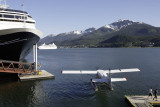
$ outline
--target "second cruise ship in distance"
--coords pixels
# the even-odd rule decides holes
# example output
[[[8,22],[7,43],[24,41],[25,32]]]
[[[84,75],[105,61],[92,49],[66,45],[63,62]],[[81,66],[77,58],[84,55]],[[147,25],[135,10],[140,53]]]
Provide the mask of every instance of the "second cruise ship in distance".
[[[22,61],[29,53],[32,50],[33,46],[34,45],[39,41],[43,34],[42,33],[42,32],[36,29],[35,24],[36,23],[28,13],[24,11],[20,10],[16,10],[7,8],[6,1],[4,0],[0,0],[0,51],[0,59],[5,60],[18,61]]]
[[[37,48],[41,50],[50,49],[57,49],[57,47],[54,43],[46,45],[45,43],[41,45]]]

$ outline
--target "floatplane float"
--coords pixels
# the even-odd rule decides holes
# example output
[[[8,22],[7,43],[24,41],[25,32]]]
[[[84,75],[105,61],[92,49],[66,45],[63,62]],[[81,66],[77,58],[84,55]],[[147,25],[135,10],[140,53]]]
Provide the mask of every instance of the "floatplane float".
[[[91,79],[91,83],[95,90],[96,91],[98,91],[98,86],[95,84],[100,84],[104,85],[104,84],[111,90],[113,90],[112,83],[112,82],[127,81],[127,79],[125,78],[111,78],[111,74],[117,73],[121,73],[134,72],[138,72],[141,70],[137,68],[133,68],[131,69],[120,69],[110,70],[112,69],[106,70],[62,70],[62,74],[97,74],[98,78],[96,79]]]

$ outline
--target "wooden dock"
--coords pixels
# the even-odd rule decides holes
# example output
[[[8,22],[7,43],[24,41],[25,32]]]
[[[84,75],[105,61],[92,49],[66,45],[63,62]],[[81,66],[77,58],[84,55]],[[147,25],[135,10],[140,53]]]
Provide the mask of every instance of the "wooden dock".
[[[149,99],[147,95],[143,96],[144,95],[140,96],[136,95],[138,96],[125,96],[126,103],[127,102],[128,102],[130,106],[135,107],[149,107],[160,106],[160,96],[158,96],[157,102],[155,99],[154,101],[152,97],[152,100],[150,96]]]
[[[21,81],[31,80],[44,79],[53,79],[56,77],[54,75],[44,70],[40,70],[39,74],[33,75],[34,74],[24,75],[20,75],[19,77]]]

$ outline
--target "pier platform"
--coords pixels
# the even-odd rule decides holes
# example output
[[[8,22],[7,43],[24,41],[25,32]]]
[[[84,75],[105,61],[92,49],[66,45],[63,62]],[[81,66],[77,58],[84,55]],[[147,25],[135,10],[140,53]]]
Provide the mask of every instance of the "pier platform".
[[[19,77],[21,81],[33,80],[42,79],[53,79],[56,77],[54,75],[44,70],[40,70],[39,74],[37,75],[32,75],[34,74],[30,75],[20,75]]]
[[[160,107],[160,96],[158,96],[157,102],[155,99],[154,101],[152,97],[152,100],[150,96],[149,99],[147,95],[142,96],[144,95],[141,96],[137,95],[133,96],[125,96],[126,103],[127,101],[128,103],[131,107],[155,107],[153,106],[158,107]]]

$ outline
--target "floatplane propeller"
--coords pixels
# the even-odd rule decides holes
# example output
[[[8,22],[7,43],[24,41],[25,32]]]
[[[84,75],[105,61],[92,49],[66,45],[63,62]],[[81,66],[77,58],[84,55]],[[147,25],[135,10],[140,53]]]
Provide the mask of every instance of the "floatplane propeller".
[[[110,70],[112,69],[106,70],[62,70],[62,74],[97,74],[99,78],[95,79],[91,79],[91,82],[96,92],[97,90],[98,92],[98,88],[96,84],[97,83],[99,83],[107,85],[109,88],[109,89],[113,90],[112,83],[112,82],[127,81],[127,79],[125,78],[111,78],[111,74],[118,73],[122,73],[133,72],[137,72],[141,71],[137,68],[134,68],[130,69],[120,69]]]

